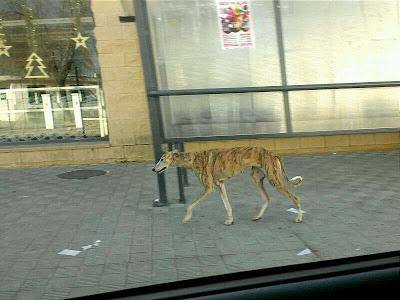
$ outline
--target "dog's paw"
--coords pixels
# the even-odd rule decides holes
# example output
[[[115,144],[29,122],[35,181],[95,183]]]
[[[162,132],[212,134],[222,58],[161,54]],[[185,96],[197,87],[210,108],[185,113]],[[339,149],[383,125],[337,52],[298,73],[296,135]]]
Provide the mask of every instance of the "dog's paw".
[[[233,223],[233,219],[228,219],[223,223],[226,225],[232,225]]]
[[[182,221],[183,224],[185,224],[189,222],[190,222],[191,218],[192,217],[185,217]]]
[[[261,216],[259,216],[257,215],[253,217],[252,220],[255,221],[259,220],[263,217]]]
[[[295,222],[298,223],[299,223],[303,222],[303,218],[302,217],[300,218],[298,217]]]

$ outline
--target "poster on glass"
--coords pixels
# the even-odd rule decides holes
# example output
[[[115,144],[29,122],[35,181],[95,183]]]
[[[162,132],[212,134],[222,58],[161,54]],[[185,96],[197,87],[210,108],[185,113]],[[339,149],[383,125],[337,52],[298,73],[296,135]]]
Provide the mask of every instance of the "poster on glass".
[[[218,18],[220,31],[220,35],[223,49],[228,49],[246,47],[254,47],[254,37],[251,22],[251,13],[249,3],[251,1],[225,1],[217,0]]]

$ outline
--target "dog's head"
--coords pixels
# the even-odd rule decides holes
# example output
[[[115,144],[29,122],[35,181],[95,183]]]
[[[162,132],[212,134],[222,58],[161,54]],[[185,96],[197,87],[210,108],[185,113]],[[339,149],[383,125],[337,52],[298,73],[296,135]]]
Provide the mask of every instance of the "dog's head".
[[[175,151],[172,151],[164,153],[164,154],[153,168],[152,171],[157,172],[155,173],[160,174],[167,170],[168,167],[172,165],[174,165],[176,159],[177,159],[179,155],[178,151],[174,150]]]

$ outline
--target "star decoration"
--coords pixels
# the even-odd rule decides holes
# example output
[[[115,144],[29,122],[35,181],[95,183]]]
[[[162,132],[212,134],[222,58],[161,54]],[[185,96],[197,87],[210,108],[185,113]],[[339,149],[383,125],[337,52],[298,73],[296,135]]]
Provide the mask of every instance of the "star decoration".
[[[0,40],[0,56],[4,55],[10,57],[9,50],[9,49],[13,47],[11,46],[7,46],[5,45],[3,40]]]
[[[81,32],[78,31],[78,33],[77,37],[73,38],[70,38],[76,43],[75,45],[75,49],[77,49],[82,46],[82,47],[87,48],[86,42],[89,38],[90,37],[86,37],[82,36]]]

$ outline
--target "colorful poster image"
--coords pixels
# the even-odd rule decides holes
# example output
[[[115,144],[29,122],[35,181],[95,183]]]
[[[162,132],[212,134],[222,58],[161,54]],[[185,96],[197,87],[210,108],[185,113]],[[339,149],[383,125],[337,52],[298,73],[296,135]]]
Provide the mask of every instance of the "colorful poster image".
[[[227,1],[217,0],[218,16],[222,46],[224,49],[229,48],[252,47],[254,46],[254,38],[252,30],[250,12],[249,1],[238,1],[240,0],[232,1]]]

